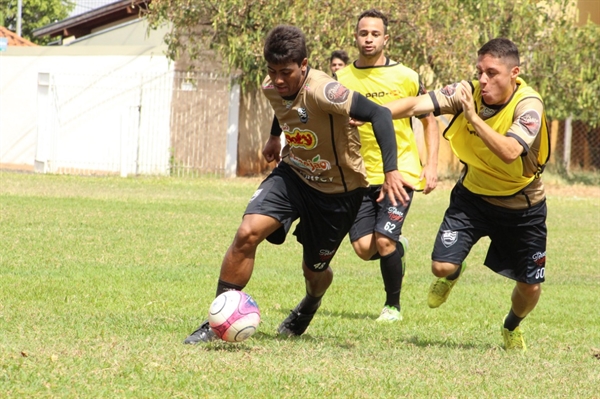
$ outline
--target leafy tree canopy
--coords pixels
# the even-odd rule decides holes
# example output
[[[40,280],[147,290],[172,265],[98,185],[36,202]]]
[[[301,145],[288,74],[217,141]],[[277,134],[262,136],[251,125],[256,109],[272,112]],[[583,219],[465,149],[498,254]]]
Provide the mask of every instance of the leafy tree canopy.
[[[418,71],[430,90],[458,80],[472,78],[475,71],[476,52],[481,45],[495,37],[508,37],[516,43],[521,53],[523,78],[542,93],[550,117],[562,119],[570,115],[594,125],[600,124],[600,116],[597,111],[600,89],[599,63],[600,27],[590,22],[581,27],[576,26],[575,0],[547,0],[543,2],[524,0],[382,0],[376,1],[354,0],[305,0],[153,0],[148,14],[151,26],[155,27],[168,21],[173,23],[173,29],[166,39],[170,58],[177,59],[184,54],[192,60],[207,56],[206,48],[214,49],[223,60],[228,71],[241,71],[241,82],[245,88],[258,87],[266,72],[261,50],[268,30],[279,24],[291,24],[301,28],[307,36],[310,65],[327,71],[329,54],[335,49],[346,49],[353,58],[357,55],[353,35],[357,17],[362,11],[373,7],[385,12],[390,20],[389,33],[391,37],[387,50],[390,57]]]
[[[47,37],[39,38],[33,37],[32,32],[37,29],[61,20],[67,18],[69,14],[75,6],[74,1],[64,0],[22,0],[21,19],[21,36],[34,43],[42,45],[47,43],[53,39]],[[3,26],[14,32],[17,30],[18,0],[0,0],[0,15]]]

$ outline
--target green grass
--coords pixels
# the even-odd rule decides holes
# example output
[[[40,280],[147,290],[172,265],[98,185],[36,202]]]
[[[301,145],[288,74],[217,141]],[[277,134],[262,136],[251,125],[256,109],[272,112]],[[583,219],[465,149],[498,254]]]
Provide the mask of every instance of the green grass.
[[[276,327],[305,292],[300,265],[300,247],[291,235],[283,246],[260,245],[254,275],[246,289],[261,306],[262,322],[257,333],[245,343],[184,346],[181,341],[202,321],[214,296],[221,259],[233,237],[246,203],[260,182],[255,179],[104,178],[0,173],[0,398],[395,398],[399,397],[454,398],[511,397],[534,398],[600,398],[600,268],[600,196],[549,195],[547,280],[538,306],[523,323],[529,350],[526,355],[505,353],[501,348],[500,323],[509,309],[513,283],[482,266],[487,240],[477,244],[468,259],[469,267],[445,305],[433,311],[426,306],[426,293],[432,278],[429,258],[434,236],[448,201],[449,189],[441,188],[428,196],[417,195],[403,230],[410,240],[407,274],[402,294],[404,322],[393,325],[375,325],[384,297],[378,262],[361,262],[346,241],[333,262],[334,282],[306,335],[284,340],[275,336]]]

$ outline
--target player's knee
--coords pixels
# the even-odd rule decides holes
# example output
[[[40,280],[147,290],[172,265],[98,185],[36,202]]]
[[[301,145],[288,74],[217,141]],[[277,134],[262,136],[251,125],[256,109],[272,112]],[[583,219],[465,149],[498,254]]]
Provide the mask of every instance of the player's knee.
[[[366,261],[370,260],[373,255],[371,252],[370,247],[365,246],[359,244],[361,243],[357,241],[352,243],[353,248],[357,256],[361,259],[365,261]]]
[[[441,277],[445,277],[451,274],[457,270],[459,266],[451,263],[445,262],[432,261],[432,265],[431,268],[432,272],[435,276],[439,278]]]
[[[398,242],[393,239],[380,234],[376,234],[377,239],[375,241],[375,247],[376,253],[382,256],[386,256],[390,254],[396,250],[397,248],[400,253],[401,257],[404,253],[404,249]]]
[[[310,283],[314,283],[322,280],[323,279],[333,279],[333,272],[332,268],[328,265],[321,267],[317,268],[309,266],[303,261],[303,275],[306,281]]]
[[[377,235],[376,246],[377,252],[383,256],[387,255],[391,253],[398,248],[399,251],[402,250],[402,246],[397,244],[397,242],[390,238],[382,235]]]
[[[540,295],[541,291],[541,284],[537,283],[538,284],[528,284],[519,282],[518,284],[517,282],[517,288],[523,297],[534,298]]]
[[[355,252],[357,256],[361,259],[365,261],[371,260],[372,256],[368,251],[360,250],[356,250],[355,248]]]
[[[250,248],[255,247],[259,244],[260,240],[260,236],[257,231],[250,226],[246,224],[242,223],[238,229],[234,241],[234,247],[239,248]]]

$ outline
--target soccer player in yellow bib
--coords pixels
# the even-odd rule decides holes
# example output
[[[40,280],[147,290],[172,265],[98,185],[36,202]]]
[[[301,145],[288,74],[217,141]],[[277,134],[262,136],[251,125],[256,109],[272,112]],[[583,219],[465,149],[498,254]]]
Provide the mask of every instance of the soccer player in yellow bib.
[[[377,202],[384,179],[382,171],[382,156],[370,123],[359,126],[362,153],[370,186],[368,193],[364,197],[359,212],[349,234],[355,252],[363,260],[379,260],[386,297],[378,322],[393,322],[401,320],[400,306],[400,297],[405,266],[405,253],[408,241],[401,236],[402,228],[410,207],[414,191],[422,191],[426,194],[433,190],[437,183],[437,164],[439,137],[438,127],[434,116],[430,113],[422,117],[428,153],[427,161],[424,168],[421,164],[418,149],[410,118],[393,120],[396,134],[398,161],[398,169],[409,186],[405,187],[410,196],[411,201],[403,205],[394,206],[388,201]],[[389,39],[387,17],[378,10],[370,9],[360,14],[356,27],[355,38],[359,52],[359,57],[355,62],[336,72],[337,80],[347,87],[362,94],[377,104],[383,104],[401,98],[418,95],[425,92],[416,72],[400,63],[391,60],[384,54],[384,49]]]
[[[542,97],[519,76],[520,64],[518,48],[511,40],[496,37],[479,48],[476,67],[478,79],[470,82],[462,81],[418,97],[399,100],[387,104],[395,118],[431,112],[435,115],[451,113],[454,117],[444,134],[455,154],[465,166],[463,174],[453,189],[448,207],[436,238],[432,255],[432,272],[437,278],[429,288],[428,303],[433,309],[444,303],[464,269],[464,261],[474,244],[482,237],[487,236],[491,241],[484,264],[496,273],[516,281],[511,298],[512,306],[504,320],[501,330],[506,350],[527,350],[520,323],[535,307],[538,302],[545,277],[546,243],[547,238],[545,193],[541,175],[550,153],[548,128]]]

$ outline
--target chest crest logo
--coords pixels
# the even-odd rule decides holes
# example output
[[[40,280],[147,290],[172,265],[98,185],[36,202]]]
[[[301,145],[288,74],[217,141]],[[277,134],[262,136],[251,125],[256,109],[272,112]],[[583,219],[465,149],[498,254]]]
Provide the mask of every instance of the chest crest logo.
[[[299,118],[302,123],[307,123],[308,121],[308,114],[305,108],[298,108],[298,110],[297,110]]]
[[[494,109],[483,106],[481,112],[482,117],[484,118],[488,118],[492,116],[496,113],[496,110]]]

